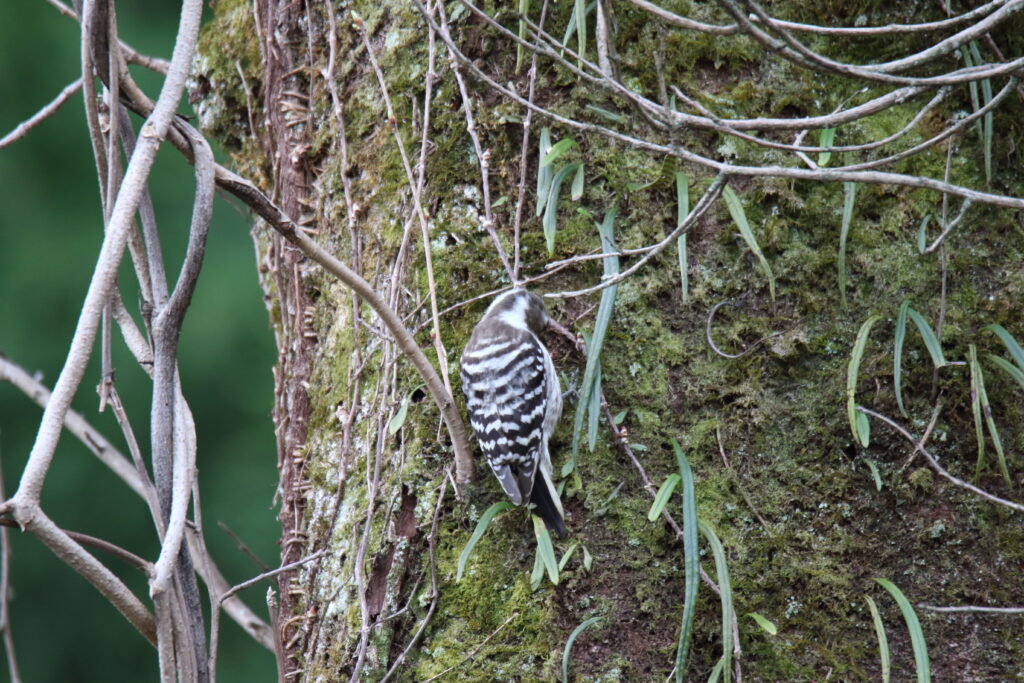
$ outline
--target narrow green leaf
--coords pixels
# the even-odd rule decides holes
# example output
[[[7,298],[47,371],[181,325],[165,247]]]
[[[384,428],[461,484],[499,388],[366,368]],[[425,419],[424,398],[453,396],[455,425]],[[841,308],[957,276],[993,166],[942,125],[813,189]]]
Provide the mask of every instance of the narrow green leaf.
[[[744,615],[744,616],[749,617],[754,620],[761,629],[770,635],[774,636],[777,635],[777,628],[775,624],[760,614],[755,612],[751,612]]]
[[[542,127],[540,134],[538,149],[539,157],[538,164],[536,198],[536,216],[540,217],[544,211],[547,202],[550,189],[553,172],[551,168],[547,166],[543,166],[541,163],[552,147],[549,127]]]
[[[1012,480],[1009,473],[1004,451],[999,433],[995,424],[984,381],[984,373],[978,361],[974,345],[969,345],[970,358],[976,372],[976,387],[981,410],[984,418],[997,455],[997,461],[1004,480],[1008,485],[1012,486]]]
[[[908,308],[907,312],[910,318],[916,325],[922,337],[922,339],[931,357],[936,368],[941,368],[947,364],[942,351],[940,343],[932,329],[920,314],[914,308]]]
[[[882,619],[875,603],[870,596],[864,595],[873,619],[874,627],[878,644],[882,678],[883,683],[889,683],[891,664],[889,651],[887,637]]]
[[[585,108],[614,123],[623,124],[630,120],[626,117],[598,106],[591,104],[586,104]]]
[[[571,649],[576,638],[586,629],[600,621],[602,617],[592,617],[579,624],[572,632],[567,641],[563,652],[562,663],[562,677],[561,679],[563,683],[568,683],[569,680],[568,673]]]
[[[550,535],[542,520],[537,515],[532,515],[534,531],[537,543],[537,553],[547,571],[548,577],[552,584],[558,585],[559,579],[559,575],[558,568]]]
[[[719,659],[714,668],[713,668],[708,680],[708,683],[716,683],[721,676],[723,670],[725,666],[726,659],[724,653],[723,656]]]
[[[909,300],[904,300],[900,307],[896,323],[895,332],[894,357],[894,389],[899,410],[904,417],[909,417],[903,402],[901,383],[902,377],[902,359],[906,330],[907,314],[910,304]]]
[[[559,192],[564,179],[578,167],[579,163],[572,163],[561,168],[555,175],[551,182],[543,220],[543,226],[548,253],[552,255],[554,250]]]
[[[409,402],[409,398],[407,394],[403,399],[397,411],[388,424],[388,431],[390,435],[395,435],[401,428],[406,420],[408,411]]]
[[[1024,373],[1014,365],[1002,358],[990,354],[988,357],[989,361],[993,363],[1000,368],[1013,379],[1024,389]]]
[[[984,164],[987,185],[991,186],[992,172],[992,148],[993,126],[993,114],[990,110],[983,116],[982,133]],[[993,98],[991,79],[982,79],[981,84],[983,106],[987,106]],[[969,48],[975,64],[980,65],[985,63],[981,55],[976,41],[969,42]]]
[[[508,195],[503,195],[492,203],[492,208],[497,208],[507,203],[509,198]]]
[[[543,579],[545,568],[539,553],[535,553],[535,563],[531,575],[530,582],[532,591],[536,591],[540,586]]]
[[[882,578],[875,578],[875,581],[889,592],[895,600],[901,612],[909,632],[914,656],[918,683],[927,683],[931,680],[930,671],[930,661],[924,636],[917,615],[902,591],[889,580]]]
[[[835,127],[820,129],[819,138],[819,147],[830,148],[833,144],[836,131]],[[818,157],[817,164],[820,168],[826,166],[830,160],[832,152],[826,149],[825,151],[819,152]]]
[[[1021,371],[1024,371],[1024,351],[1013,336],[1002,326],[998,324],[993,324],[983,328],[996,334],[1000,339]]]
[[[586,50],[587,28],[586,21],[587,13],[585,0],[575,0],[575,10],[574,14],[576,22],[577,48],[578,59],[580,68],[582,68],[582,62],[586,57]]]
[[[677,200],[677,227],[682,225],[689,213],[689,179],[683,172],[676,172],[675,177]],[[683,304],[689,303],[688,268],[687,239],[687,233],[684,233],[677,238],[677,245],[682,295]]]
[[[676,487],[680,483],[681,479],[680,474],[672,473],[665,481],[659,489],[657,493],[654,501],[649,511],[648,516],[649,521],[655,521],[661,514],[671,497]]]
[[[718,582],[721,594],[721,604],[722,616],[721,621],[723,656],[722,654],[723,666],[722,672],[726,683],[731,680],[731,659],[733,647],[733,637],[732,624],[734,616],[732,595],[728,568],[724,549],[714,530],[706,523],[702,519],[699,523],[700,530],[707,540],[711,548],[714,557]]]
[[[569,560],[579,546],[578,542],[573,541],[567,550],[563,555],[561,559],[558,564],[559,574],[563,571]]]
[[[855,341],[848,366],[847,383],[847,410],[852,436],[866,448],[867,444],[860,441],[860,432],[857,424],[855,394],[860,365],[871,328],[882,316],[872,315],[862,324]]]
[[[583,546],[583,561],[584,569],[588,572],[592,569],[593,558],[586,546]]]
[[[518,9],[520,17],[518,24],[518,36],[520,41],[517,45],[517,52],[515,68],[515,73],[519,75],[525,54],[525,43],[527,26],[523,17],[528,16],[529,12],[530,0],[519,0],[519,7]]]
[[[590,399],[588,409],[588,422],[587,439],[589,452],[593,452],[596,446],[599,424],[602,375],[600,359],[596,362],[594,385],[590,393]]]
[[[978,378],[980,367],[977,361],[975,347],[972,343],[969,347],[968,361],[970,372],[970,393],[972,413],[974,421],[978,448],[974,479],[978,480],[984,465],[985,445],[980,398],[981,393],[979,389]]]
[[[614,424],[617,426],[621,425],[624,421],[627,415],[629,409],[623,410],[616,414],[613,419]]]
[[[847,281],[846,258],[846,247],[855,201],[857,185],[852,182],[844,182],[844,203],[842,215],[838,260],[839,274],[839,284],[841,305],[844,309],[847,305],[846,288]]]
[[[596,317],[592,343],[587,348],[587,361],[582,379],[574,424],[571,454],[574,458],[578,454],[580,439],[585,418],[592,403],[592,394],[595,389],[601,351],[612,316],[617,288],[617,283],[602,290],[600,303]],[[603,221],[598,227],[603,250],[606,255],[603,262],[605,276],[613,276],[619,272],[619,261],[614,242],[614,225],[616,210],[612,209],[606,213]]]
[[[460,581],[465,569],[466,564],[474,549],[495,516],[506,509],[513,507],[511,501],[501,501],[490,506],[483,514],[480,518],[474,531],[459,557],[457,568],[457,573],[456,582]]]
[[[877,491],[881,491],[883,484],[878,467],[874,460],[865,458],[865,461],[871,473],[875,483]]]
[[[924,254],[927,246],[927,234],[926,229],[932,217],[930,213],[923,217],[919,225],[917,233],[917,245],[919,254]]]
[[[631,193],[643,190],[655,184],[658,180],[658,178],[649,181],[643,182],[631,181],[626,183],[626,190]]]
[[[540,164],[541,168],[549,166],[570,149],[577,144],[572,138],[566,138],[559,141],[552,146],[547,153],[541,160]]]
[[[865,413],[857,412],[856,418],[857,420],[857,430],[859,440],[863,447],[868,447],[870,442],[870,423]]]
[[[744,240],[758,260],[769,281],[770,297],[773,302],[775,299],[775,279],[770,266],[759,246],[749,224],[741,202],[731,187],[726,186],[722,193],[730,214],[737,226]]]
[[[976,111],[981,107],[979,96],[978,84],[975,80],[968,83],[973,110]],[[966,67],[970,68],[976,65],[967,45],[963,45],[959,48]],[[983,125],[979,120],[975,125],[979,136],[979,140],[983,140]]]
[[[585,177],[584,170],[584,166],[581,162],[576,171],[571,187],[571,198],[573,201],[577,201],[582,198],[584,187]]]
[[[684,562],[684,606],[676,658],[676,683],[682,683],[686,667],[696,611],[700,574],[698,538],[698,519],[696,509],[694,481],[691,468],[678,442],[673,439],[672,445],[679,469],[682,487],[682,499]]]

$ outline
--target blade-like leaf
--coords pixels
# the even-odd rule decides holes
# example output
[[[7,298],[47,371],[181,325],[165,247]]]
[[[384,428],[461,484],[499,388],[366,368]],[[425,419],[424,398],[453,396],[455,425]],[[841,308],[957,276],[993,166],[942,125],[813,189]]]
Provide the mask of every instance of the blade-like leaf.
[[[554,251],[558,202],[561,185],[568,174],[573,173],[580,164],[572,163],[561,168],[555,175],[551,182],[544,213],[543,226],[548,253],[552,255]]]
[[[680,474],[673,473],[667,478],[658,491],[648,514],[648,519],[653,522],[661,515],[677,485],[681,482]]]
[[[548,577],[552,584],[558,585],[559,579],[559,572],[550,535],[543,521],[537,515],[532,515],[534,531],[537,543],[537,553],[547,571]]]
[[[578,59],[580,68],[582,68],[582,63],[586,56],[586,46],[587,32],[586,19],[587,13],[585,0],[575,0],[575,9],[574,13],[576,22],[577,48]]]
[[[403,398],[403,399],[397,411],[388,424],[388,431],[390,435],[395,435],[402,427],[407,417],[409,402],[409,397],[407,396]]]
[[[859,440],[863,447],[868,447],[870,442],[870,423],[865,413],[857,412],[856,418],[857,422],[857,431]]]
[[[568,683],[569,680],[568,673],[571,649],[576,638],[585,630],[596,623],[601,620],[601,617],[591,617],[580,624],[574,629],[567,640],[563,653],[562,662],[562,677],[561,679],[563,683]]]
[[[457,568],[457,573],[456,582],[460,581],[465,569],[466,564],[474,549],[495,516],[501,512],[512,507],[512,503],[508,501],[501,501],[490,506],[483,514],[480,518],[474,531],[459,557]]]
[[[819,147],[830,148],[833,144],[836,131],[836,127],[822,128],[819,134]],[[818,153],[817,165],[820,167],[826,166],[830,160],[832,152],[828,149]]]
[[[998,324],[993,324],[983,328],[996,334],[1000,339],[1021,371],[1024,371],[1024,351],[1013,336],[1002,326]]]
[[[706,522],[700,521],[699,528],[711,547],[715,562],[716,570],[720,592],[722,615],[721,621],[723,653],[722,657],[723,663],[722,673],[726,683],[731,680],[731,659],[733,647],[733,636],[732,625],[734,616],[732,595],[730,581],[724,548],[713,529]]]
[[[714,668],[713,668],[708,680],[708,683],[716,683],[720,677],[725,666],[726,659],[724,655],[719,659]]]
[[[993,112],[989,111],[983,116],[982,131],[982,136],[985,172],[987,185],[991,186],[992,172],[992,148],[993,126]],[[981,83],[982,101],[983,106],[987,106],[993,98],[991,79],[983,79]],[[981,65],[985,63],[981,55],[976,41],[970,41],[969,46],[970,52],[976,65]]]
[[[676,172],[675,177],[677,200],[677,227],[682,225],[689,213],[689,179],[684,173]],[[684,233],[677,238],[677,245],[682,295],[683,304],[689,303],[688,269],[687,234]]]
[[[535,563],[532,571],[530,580],[531,586],[531,590],[535,591],[539,588],[544,576],[545,567],[540,555],[540,553],[535,553]]]
[[[908,308],[907,312],[909,317],[916,325],[922,337],[924,343],[933,361],[934,366],[939,369],[947,364],[942,351],[940,343],[932,329],[920,314],[912,308]]]
[[[542,168],[550,165],[570,149],[577,144],[572,138],[566,138],[559,141],[552,146],[547,153],[541,160],[540,165]]]
[[[1019,384],[1024,389],[1024,373],[1014,365],[1002,358],[990,354],[988,357],[989,361],[993,363],[1007,374]]]
[[[877,491],[881,491],[883,484],[877,464],[871,459],[864,459],[871,473],[875,483]]]
[[[691,468],[679,444],[673,439],[672,444],[680,474],[682,489],[683,538],[684,550],[684,607],[676,658],[676,682],[681,683],[684,677],[694,622],[700,578],[698,535],[698,521],[696,509],[694,481]]]
[[[587,349],[587,361],[582,379],[574,424],[571,454],[575,457],[578,453],[580,438],[585,418],[592,403],[592,393],[595,389],[601,351],[612,316],[617,288],[617,284],[608,287],[603,290],[596,318],[592,342]],[[606,213],[602,223],[598,227],[603,250],[607,257],[603,259],[605,276],[613,276],[619,272],[619,260],[614,243],[614,222],[617,210],[613,209]]]
[[[583,561],[584,569],[588,572],[592,569],[593,558],[586,546],[583,546]]]
[[[875,603],[870,596],[865,596],[872,617],[878,645],[882,677],[883,683],[889,683],[890,679],[890,672],[891,664],[889,651],[887,637],[882,619]]]
[[[585,104],[585,109],[593,112],[606,119],[615,123],[622,124],[626,123],[630,120],[626,117],[593,104]],[[590,8],[595,4],[591,3]]]
[[[926,230],[931,218],[931,214],[926,214],[920,222],[917,234],[917,246],[920,254],[924,254],[927,246],[927,234]]]
[[[984,418],[997,455],[997,459],[1001,474],[1008,485],[1012,486],[1012,481],[1009,473],[1004,451],[999,433],[995,424],[985,385],[983,370],[977,360],[975,345],[969,345],[970,360],[976,371],[976,387],[981,410]]]
[[[741,202],[736,193],[727,185],[723,190],[723,196],[730,214],[737,226],[745,242],[758,260],[769,281],[770,296],[771,300],[775,301],[775,279],[770,266],[759,246],[751,229]]]
[[[770,635],[774,636],[777,635],[777,628],[775,624],[760,614],[755,612],[751,612],[744,615],[754,620],[761,629]]]
[[[904,300],[900,307],[896,323],[895,331],[894,358],[894,389],[899,410],[904,417],[908,417],[908,414],[904,406],[901,387],[902,373],[902,357],[906,330],[907,314],[910,304],[909,300]]]
[[[571,198],[573,201],[577,201],[582,198],[584,187],[584,183],[585,179],[584,174],[584,166],[581,162],[576,171],[571,187]]]
[[[558,564],[558,569],[560,573],[562,572],[576,550],[579,546],[578,542],[573,541],[569,548],[563,555],[561,559]]]
[[[856,338],[848,367],[847,382],[847,410],[852,436],[865,447],[868,445],[860,441],[860,431],[857,424],[857,416],[855,394],[860,365],[871,328],[881,317],[877,315],[872,315],[862,325]]]
[[[918,683],[927,683],[931,680],[930,673],[930,661],[924,636],[917,615],[902,591],[889,580],[882,578],[875,578],[875,581],[889,592],[895,600],[901,612],[909,632],[914,656]]]
[[[855,201],[857,185],[852,182],[844,182],[844,202],[841,225],[838,262],[839,274],[839,284],[841,305],[844,309],[847,305],[846,288],[847,279],[846,262],[846,247]]]
[[[515,68],[515,73],[519,75],[525,54],[525,44],[527,26],[524,19],[520,18],[518,25],[518,36],[520,41],[517,45],[517,52]],[[526,17],[529,13],[530,0],[519,0],[519,13],[520,17]]]
[[[598,359],[596,363],[594,385],[590,393],[590,399],[588,409],[588,422],[587,439],[589,452],[593,452],[595,448],[597,440],[600,414],[600,407],[602,375],[600,359]]]
[[[975,427],[978,450],[974,479],[977,480],[980,476],[984,463],[985,445],[980,398],[981,393],[979,389],[978,378],[980,367],[977,363],[975,345],[969,345],[969,352],[968,361],[970,372],[970,394],[972,411]]]
[[[540,217],[544,211],[547,202],[553,175],[553,170],[548,166],[543,166],[541,162],[549,152],[552,146],[549,127],[542,127],[540,134],[538,149],[539,156],[537,176],[536,203],[536,216]]]

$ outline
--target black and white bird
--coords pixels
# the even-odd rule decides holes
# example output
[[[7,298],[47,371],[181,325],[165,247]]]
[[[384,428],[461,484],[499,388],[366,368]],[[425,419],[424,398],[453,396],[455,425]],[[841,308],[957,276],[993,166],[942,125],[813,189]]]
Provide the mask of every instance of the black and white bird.
[[[541,297],[517,287],[495,298],[474,330],[461,358],[461,377],[471,423],[487,461],[513,504],[521,505],[528,501],[534,504],[536,513],[551,531],[561,537],[565,535],[564,514],[559,495],[553,484],[549,442],[562,411],[561,388],[551,356],[537,335],[548,323],[548,316]]]

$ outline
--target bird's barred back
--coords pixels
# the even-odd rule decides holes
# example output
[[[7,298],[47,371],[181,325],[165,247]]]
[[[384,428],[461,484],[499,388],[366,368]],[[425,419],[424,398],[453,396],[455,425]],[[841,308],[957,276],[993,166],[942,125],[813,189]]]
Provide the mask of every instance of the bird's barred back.
[[[544,355],[538,340],[531,334],[512,329],[498,330],[494,334],[478,338],[463,352],[461,373],[471,422],[484,454],[492,466],[507,465],[532,466],[538,457],[548,392],[546,384]]]

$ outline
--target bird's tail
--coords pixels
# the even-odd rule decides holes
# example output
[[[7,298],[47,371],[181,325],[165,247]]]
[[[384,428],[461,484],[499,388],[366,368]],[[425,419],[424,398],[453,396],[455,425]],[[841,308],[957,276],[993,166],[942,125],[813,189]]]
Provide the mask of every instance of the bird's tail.
[[[542,520],[550,531],[555,533],[559,538],[564,538],[567,534],[564,522],[564,513],[558,493],[554,486],[550,475],[545,467],[541,466],[537,469],[540,481],[535,482],[531,492],[530,502],[535,506],[535,512]]]

